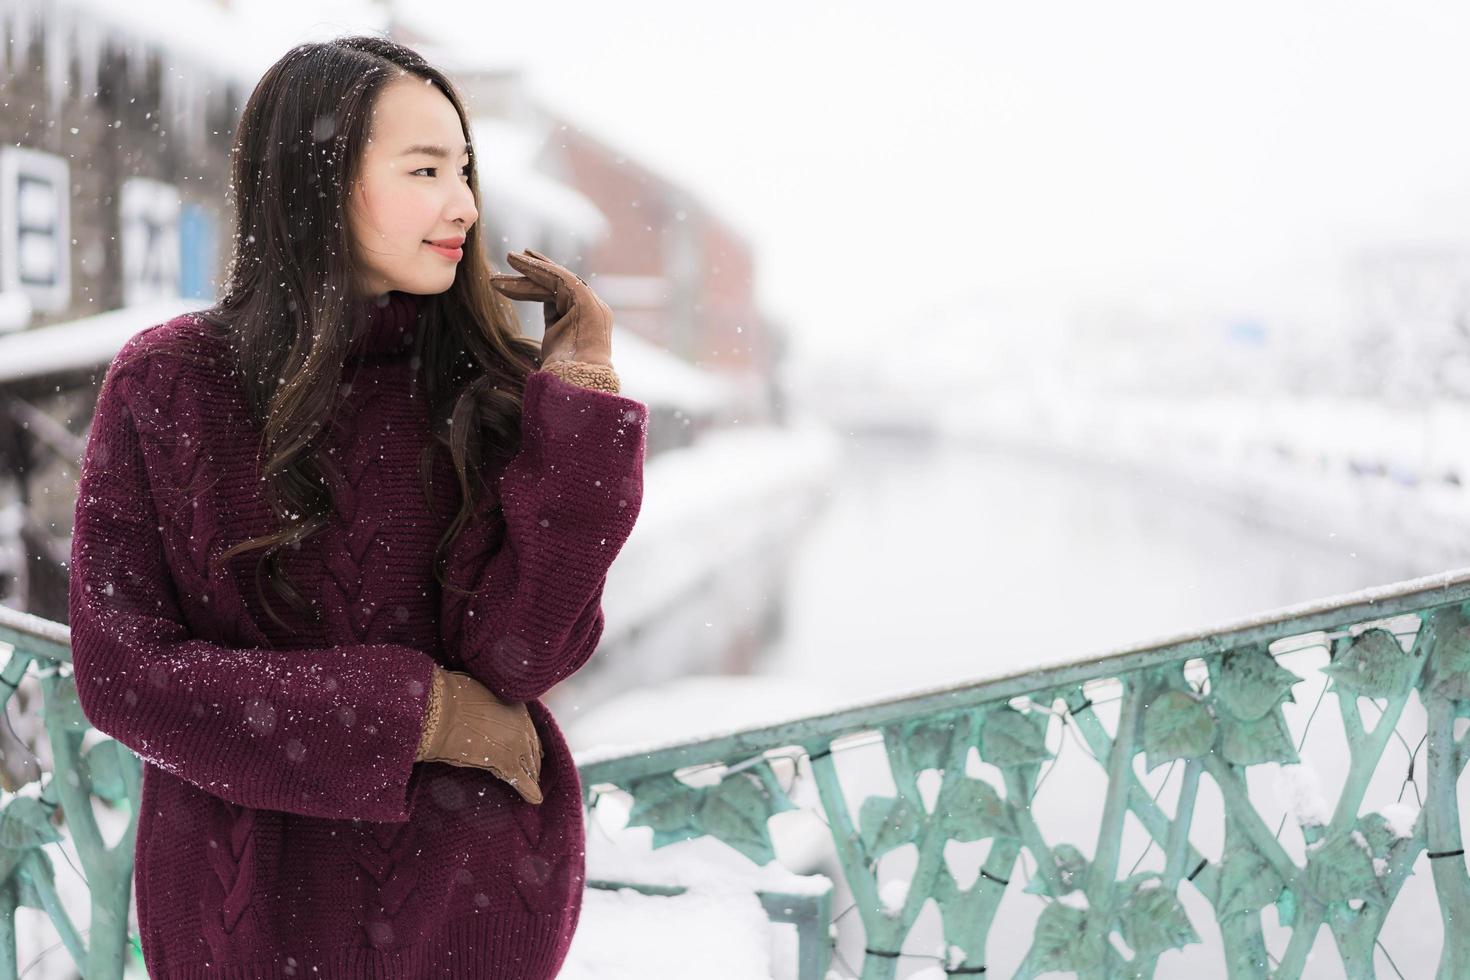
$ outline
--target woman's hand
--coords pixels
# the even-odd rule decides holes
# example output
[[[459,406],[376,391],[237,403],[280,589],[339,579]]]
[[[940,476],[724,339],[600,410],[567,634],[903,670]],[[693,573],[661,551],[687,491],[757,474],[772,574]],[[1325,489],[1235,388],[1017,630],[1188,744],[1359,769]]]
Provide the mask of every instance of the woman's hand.
[[[419,760],[444,762],[451,765],[485,769],[514,788],[528,803],[539,804],[543,799],[539,784],[542,756],[540,739],[525,704],[504,702],[469,674],[435,667],[435,685],[443,685],[434,693],[440,697],[439,716],[426,730]]]
[[[523,275],[498,274],[491,277],[492,285],[509,298],[524,301],[542,301],[546,331],[541,344],[541,366],[558,361],[573,361],[584,364],[611,366],[611,332],[613,317],[610,309],[579,276],[534,250],[524,249],[522,253],[507,253],[507,261]]]

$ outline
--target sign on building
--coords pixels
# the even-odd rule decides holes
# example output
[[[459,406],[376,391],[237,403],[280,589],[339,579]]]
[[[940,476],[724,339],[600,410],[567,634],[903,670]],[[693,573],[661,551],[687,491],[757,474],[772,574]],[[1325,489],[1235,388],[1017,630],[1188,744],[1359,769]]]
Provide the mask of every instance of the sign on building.
[[[0,291],[24,293],[35,311],[53,312],[66,309],[70,301],[70,228],[68,164],[63,157],[33,149],[15,146],[0,148]]]
[[[172,185],[148,178],[134,177],[123,181],[119,195],[123,277],[123,298],[126,305],[180,297],[180,223],[181,201],[178,189]]]

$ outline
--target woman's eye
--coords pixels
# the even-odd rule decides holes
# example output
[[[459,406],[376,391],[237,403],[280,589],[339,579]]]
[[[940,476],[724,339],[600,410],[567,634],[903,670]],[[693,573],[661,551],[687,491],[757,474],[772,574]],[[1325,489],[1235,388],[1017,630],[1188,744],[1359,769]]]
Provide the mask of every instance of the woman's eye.
[[[426,167],[424,168],[420,168],[410,173],[415,174],[425,171],[440,169],[436,167]],[[461,176],[469,177],[468,173],[469,167],[467,166],[459,171],[460,175]]]

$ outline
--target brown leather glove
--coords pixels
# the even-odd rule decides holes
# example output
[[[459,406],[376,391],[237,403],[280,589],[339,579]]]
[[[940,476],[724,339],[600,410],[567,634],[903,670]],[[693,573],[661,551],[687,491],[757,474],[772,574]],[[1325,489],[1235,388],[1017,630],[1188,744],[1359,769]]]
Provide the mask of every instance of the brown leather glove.
[[[416,760],[442,762],[456,766],[482,768],[511,785],[528,803],[539,804],[543,798],[539,785],[542,756],[541,742],[525,704],[504,702],[469,674],[446,670],[436,665],[424,728]]]
[[[541,348],[542,367],[557,361],[573,361],[588,365],[611,366],[611,337],[613,318],[611,310],[579,276],[534,250],[525,249],[520,253],[507,253],[507,262],[523,275],[498,274],[491,277],[492,285],[512,300],[542,301],[545,327]]]

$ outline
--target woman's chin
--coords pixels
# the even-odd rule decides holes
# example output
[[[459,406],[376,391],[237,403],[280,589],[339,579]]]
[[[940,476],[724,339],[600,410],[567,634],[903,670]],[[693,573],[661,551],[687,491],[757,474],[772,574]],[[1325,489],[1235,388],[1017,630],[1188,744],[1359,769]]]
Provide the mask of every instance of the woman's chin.
[[[457,268],[450,268],[446,270],[437,270],[433,273],[424,276],[419,286],[423,287],[419,291],[426,294],[444,292],[452,286],[456,278]]]
[[[400,292],[409,293],[421,296],[431,295],[445,292],[453,285],[454,277],[452,273],[448,276],[440,275],[426,275],[410,281],[406,281],[395,284],[392,288]]]

